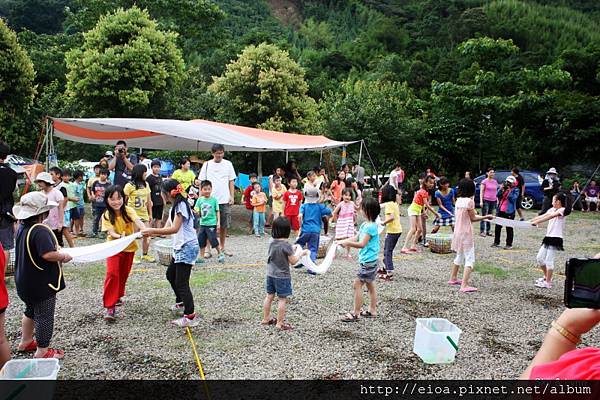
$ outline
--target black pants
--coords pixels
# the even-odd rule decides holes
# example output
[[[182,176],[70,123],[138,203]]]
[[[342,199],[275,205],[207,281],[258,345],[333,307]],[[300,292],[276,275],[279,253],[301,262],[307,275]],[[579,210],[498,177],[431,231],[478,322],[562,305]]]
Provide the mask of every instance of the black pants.
[[[393,257],[393,252],[402,233],[387,233],[385,237],[384,248],[384,265],[386,270],[390,272],[394,272]]]
[[[60,247],[64,247],[63,236],[63,229],[61,228],[62,229],[53,230],[53,232],[55,235],[57,239],[57,241]]]
[[[98,234],[100,229],[100,220],[103,214],[106,210],[106,208],[93,207],[93,217],[94,217],[92,229],[92,233],[94,234]]]
[[[170,284],[175,294],[177,303],[183,302],[184,306],[184,314],[189,315],[194,313],[194,302],[192,293],[189,284],[190,274],[191,276],[192,264],[176,263],[172,260],[166,271],[166,277]]]
[[[35,303],[26,303],[25,316],[33,320],[34,321],[35,337],[39,348],[45,348],[49,347],[53,332],[55,307],[56,301],[56,296],[54,295],[46,299]]]
[[[542,207],[542,208],[538,214],[538,215],[542,215],[546,213],[551,207],[552,209],[552,200],[553,196],[544,196]]]
[[[514,229],[511,227],[506,227],[507,236],[506,239],[506,246],[512,246],[513,242],[514,234]],[[501,225],[496,224],[495,229],[495,235],[494,244],[499,245],[500,243],[500,238],[502,229]],[[515,219],[515,213],[510,214],[500,211],[497,212],[497,217],[509,219]]]

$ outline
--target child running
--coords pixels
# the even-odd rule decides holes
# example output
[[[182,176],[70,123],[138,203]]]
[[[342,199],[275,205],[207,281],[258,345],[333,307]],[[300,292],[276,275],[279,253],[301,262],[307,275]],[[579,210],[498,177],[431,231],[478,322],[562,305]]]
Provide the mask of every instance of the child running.
[[[435,181],[433,176],[427,175],[429,176],[424,177],[420,189],[414,193],[413,201],[408,210],[408,214],[411,226],[403,247],[400,253],[407,254],[420,252],[416,246],[417,240],[424,234],[424,230],[422,226],[422,214],[428,210],[435,214],[437,218],[441,218],[441,216],[429,203],[429,191],[433,188]]]
[[[354,225],[356,213],[355,204],[353,201],[353,192],[351,188],[345,188],[342,193],[342,201],[338,204],[333,212],[333,219],[336,224],[335,240],[341,241],[355,236]],[[345,247],[345,257],[350,260],[352,259],[350,252],[350,247]]]
[[[300,208],[303,197],[301,192],[297,188],[298,183],[297,178],[291,178],[289,181],[289,188],[287,192],[283,195],[283,200],[285,205],[284,210],[284,214],[286,218],[290,221],[291,228],[293,233],[297,236],[300,228],[299,218]]]
[[[455,223],[454,206],[456,200],[454,188],[450,188],[450,181],[445,177],[441,177],[438,183],[439,188],[435,193],[436,201],[438,205],[438,212],[441,216],[441,218],[435,218],[433,222],[434,227],[431,233],[433,234],[437,233],[442,226],[450,226],[453,231]]]
[[[292,245],[287,240],[289,239],[291,228],[289,220],[284,217],[278,217],[273,221],[271,234],[273,239],[269,247],[269,254],[267,263],[266,284],[266,295],[263,306],[263,318],[261,322],[262,325],[271,325],[275,324],[277,329],[282,331],[291,330],[292,326],[285,322],[286,303],[288,297],[292,295],[292,290],[290,266],[296,264],[303,255],[307,255],[310,250],[303,250],[299,256],[295,256]],[[271,307],[276,294],[279,300],[277,311],[277,318],[271,317]]]
[[[400,212],[399,205],[397,201],[397,191],[392,185],[386,185],[382,190],[382,201],[384,204],[384,209],[385,219],[381,222],[386,228],[386,233],[384,245],[384,268],[377,271],[380,279],[389,281],[393,280],[394,267],[393,260],[393,252],[402,233],[402,228],[400,220]]]
[[[563,245],[563,241],[565,226],[565,218],[571,213],[573,201],[569,193],[560,190],[553,198],[552,203],[552,207],[544,214],[537,216],[529,221],[531,224],[536,225],[549,221],[546,234],[536,257],[537,263],[544,273],[544,276],[538,279],[534,285],[540,288],[552,289],[552,280],[556,251],[564,251]]]
[[[266,194],[262,190],[261,184],[258,182],[253,183],[253,191],[254,193],[251,200],[251,203],[254,209],[253,212],[253,223],[254,233],[257,237],[261,237],[264,235],[265,223],[265,215],[267,200],[268,200]]]
[[[285,186],[281,182],[281,177],[278,175],[274,175],[272,179],[273,184],[271,189],[272,205],[272,210],[273,220],[283,215],[285,205],[283,200],[283,196],[287,190]]]
[[[493,220],[493,215],[479,216],[475,215],[475,206],[473,198],[475,193],[475,185],[472,180],[466,178],[459,180],[456,206],[456,225],[453,233],[451,249],[457,253],[453,263],[449,285],[460,285],[460,292],[466,293],[478,291],[477,288],[469,286],[469,282],[473,269],[475,261],[475,250],[474,246],[472,222],[488,220]],[[460,266],[464,264],[463,280],[459,280],[457,277]]]
[[[126,283],[130,273],[135,253],[138,247],[135,240],[129,246],[119,253],[113,256],[107,258],[107,267],[104,285],[103,302],[105,309],[104,320],[108,322],[115,322],[116,307],[123,305],[122,298],[125,294]],[[126,206],[125,199],[125,195],[122,188],[116,184],[107,188],[104,195],[105,209],[102,219],[102,231],[107,232],[107,241],[115,240],[133,234],[136,226],[141,231],[145,226],[132,207]]]
[[[182,185],[172,178],[163,182],[163,190],[169,197],[173,205],[169,214],[169,220],[164,228],[146,228],[141,232],[146,236],[173,235],[173,256],[166,272],[166,276],[176,296],[176,302],[170,309],[176,315],[182,317],[171,322],[175,325],[181,327],[190,327],[197,326],[200,322],[200,318],[194,310],[194,300],[189,283],[192,267],[198,257],[199,245],[194,226],[194,218],[193,213],[186,198],[186,193]]]
[[[218,200],[211,196],[212,192],[212,182],[205,180],[200,183],[200,196],[197,200],[194,209],[196,213],[200,216],[199,227],[198,240],[200,248],[200,257],[196,260],[196,264],[204,264],[205,260],[204,258],[207,242],[210,242],[212,248],[217,249],[218,253],[218,263],[224,263],[225,259],[221,249],[217,238],[217,234],[220,229],[220,214]]]
[[[377,294],[375,284],[375,280],[377,273],[378,256],[380,248],[379,240],[378,227],[375,221],[380,213],[380,204],[374,199],[370,197],[364,199],[361,205],[361,210],[367,220],[361,224],[358,236],[338,242],[340,246],[359,248],[359,268],[353,284],[354,292],[354,308],[353,312],[347,313],[342,319],[343,322],[356,322],[361,317],[371,318],[377,316]],[[363,298],[363,285],[366,285],[369,295],[369,309],[366,311],[362,311]]]
[[[130,208],[134,209],[140,220],[148,227],[150,224],[150,216],[152,212],[152,204],[150,187],[146,181],[147,169],[144,164],[136,164],[132,170],[131,178],[131,182],[127,183],[123,189],[127,204]],[[138,264],[143,261],[146,262],[155,262],[155,258],[148,254],[150,243],[149,237],[142,237],[142,257],[134,256],[133,264]]]

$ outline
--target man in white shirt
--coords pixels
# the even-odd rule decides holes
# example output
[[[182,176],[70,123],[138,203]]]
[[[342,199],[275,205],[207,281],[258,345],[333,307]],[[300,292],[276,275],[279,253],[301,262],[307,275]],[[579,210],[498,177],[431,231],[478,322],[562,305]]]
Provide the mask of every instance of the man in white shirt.
[[[216,198],[219,204],[220,218],[221,222],[219,236],[220,234],[220,245],[226,255],[232,256],[232,253],[225,251],[225,243],[227,231],[231,223],[231,207],[234,203],[234,181],[236,178],[235,170],[231,162],[224,159],[224,154],[225,150],[223,144],[213,144],[211,151],[213,159],[208,161],[203,164],[198,177],[200,181],[209,180],[212,184],[212,196]]]

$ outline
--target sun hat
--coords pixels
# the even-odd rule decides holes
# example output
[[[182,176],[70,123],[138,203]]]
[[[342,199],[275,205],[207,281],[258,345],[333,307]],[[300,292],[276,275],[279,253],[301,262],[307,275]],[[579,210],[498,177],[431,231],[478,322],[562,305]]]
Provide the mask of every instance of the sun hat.
[[[53,201],[49,201],[47,196],[41,192],[37,191],[35,192],[31,192],[26,194],[21,197],[20,204],[14,206],[13,211],[14,217],[19,220],[24,220],[30,217],[42,214],[59,205]]]
[[[515,177],[511,175],[510,175],[506,178],[506,182],[508,182],[512,184],[512,185],[516,184],[517,181]]]
[[[309,188],[305,188],[304,195],[306,203],[314,203],[318,202],[320,194],[319,190],[317,188],[313,187],[307,187]]]
[[[53,186],[54,182],[51,176],[48,172],[41,172],[36,176],[35,181],[36,182],[41,181],[46,183]]]
[[[113,152],[109,150],[110,151],[106,151],[105,154],[105,156],[109,157],[113,157],[114,156]]]
[[[547,174],[558,174],[557,170],[553,167],[549,169],[546,173]]]

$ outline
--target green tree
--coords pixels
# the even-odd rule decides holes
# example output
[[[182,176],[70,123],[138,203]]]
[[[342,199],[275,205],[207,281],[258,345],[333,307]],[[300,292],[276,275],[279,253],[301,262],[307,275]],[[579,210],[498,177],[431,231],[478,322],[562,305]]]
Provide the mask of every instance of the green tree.
[[[97,116],[131,116],[158,117],[168,114],[165,108],[169,92],[179,85],[184,69],[184,64],[181,52],[176,45],[176,33],[161,31],[145,10],[134,7],[127,10],[120,9],[101,18],[95,28],[84,34],[84,45],[67,53],[67,94],[69,98],[83,114]]]
[[[17,35],[5,23],[0,17],[0,133],[5,141],[9,142],[17,152],[23,150],[34,138],[36,133],[29,132],[26,128],[25,121],[32,105],[36,91],[33,84],[35,73],[32,62],[17,40]]]
[[[420,102],[406,84],[376,81],[354,81],[348,80],[342,84],[339,92],[329,92],[320,103],[323,133],[335,139],[348,141],[364,139],[377,168],[389,167],[396,162],[401,162],[405,167],[416,168],[423,161],[424,139],[421,121]]]
[[[222,76],[215,78],[208,90],[219,98],[216,111],[217,119],[227,122],[247,126],[278,130],[311,133],[317,120],[317,107],[315,101],[307,95],[308,86],[304,79],[304,69],[289,57],[288,53],[272,45],[263,43],[258,46],[247,46],[237,60],[227,65],[226,70]]]

